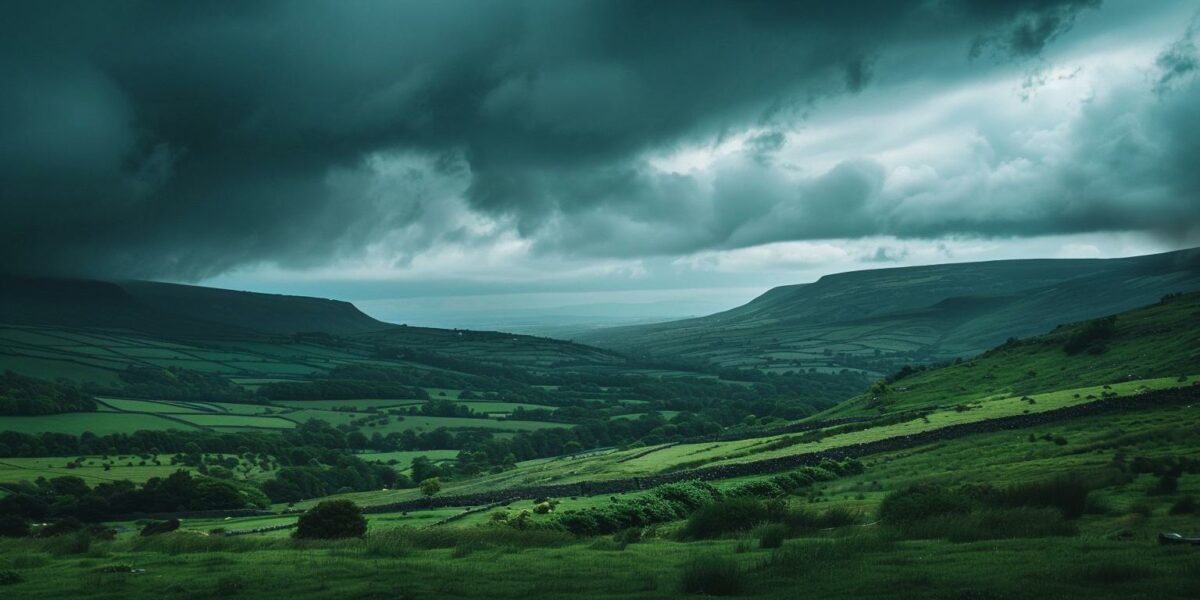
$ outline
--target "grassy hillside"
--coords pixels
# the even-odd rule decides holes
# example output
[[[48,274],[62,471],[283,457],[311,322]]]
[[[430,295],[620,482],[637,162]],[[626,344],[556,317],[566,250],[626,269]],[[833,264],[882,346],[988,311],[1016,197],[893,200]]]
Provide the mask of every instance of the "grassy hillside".
[[[979,400],[1026,395],[1099,384],[1109,384],[1142,379],[1186,376],[1200,372],[1200,293],[1169,297],[1154,305],[1119,314],[1108,328],[1107,320],[1088,321],[1062,326],[1047,334],[1008,343],[975,358],[901,378],[827,411],[827,415],[844,416],[968,403]],[[1087,344],[1089,335],[1098,337],[1091,345]]]
[[[614,349],[709,362],[728,367],[751,367],[774,372],[801,369],[825,370],[853,367],[881,375],[907,363],[926,363],[977,354],[1016,335],[1022,337],[1047,332],[1058,324],[1115,313],[1153,302],[1167,293],[1200,290],[1200,250],[1195,249],[1158,255],[1110,260],[1024,260],[940,265],[864,271],[825,276],[815,283],[775,288],[744,306],[703,318],[653,325],[598,330],[578,337],[583,342]]]

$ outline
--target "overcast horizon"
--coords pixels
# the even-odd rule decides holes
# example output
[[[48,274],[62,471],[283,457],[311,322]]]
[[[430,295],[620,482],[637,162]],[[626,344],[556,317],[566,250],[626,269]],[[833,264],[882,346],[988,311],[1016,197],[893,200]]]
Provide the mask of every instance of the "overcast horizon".
[[[741,304],[774,286],[809,282],[830,273],[882,267],[1018,258],[1113,258],[1200,246],[1200,9],[1195,2],[953,0],[862,5],[749,2],[562,2],[427,2],[168,4],[49,3],[12,6],[0,28],[0,69],[9,90],[0,100],[0,272],[165,281],[346,299],[383,321],[442,326],[608,324],[708,314]]]

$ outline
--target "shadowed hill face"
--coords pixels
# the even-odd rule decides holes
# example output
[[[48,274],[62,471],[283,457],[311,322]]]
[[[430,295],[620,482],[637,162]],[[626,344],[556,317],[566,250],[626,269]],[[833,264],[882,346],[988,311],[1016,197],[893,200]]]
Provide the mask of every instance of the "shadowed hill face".
[[[431,354],[472,364],[503,365],[522,365],[539,368],[568,367],[610,367],[627,364],[627,358],[614,352],[571,342],[548,338],[489,331],[454,330],[418,327],[398,326],[389,329],[356,336],[357,340],[368,341],[384,348],[390,348],[401,354],[411,351],[423,354]]]
[[[1200,249],[1158,255],[1110,260],[1016,260],[861,271],[824,277],[815,283],[775,288],[742,307],[706,317],[669,323],[602,330],[580,336],[582,342],[615,349],[711,361],[725,366],[752,367],[780,371],[801,368],[861,368],[881,375],[905,363],[928,362],[975,354],[1014,336],[1028,336],[1048,331],[1059,324],[1126,310],[1153,302],[1167,293],[1200,290]]]
[[[245,333],[243,329],[234,325],[203,321],[166,310],[160,310],[134,297],[120,286],[109,282],[75,279],[51,279],[4,276],[0,278],[0,323],[14,325],[40,325],[60,327],[78,327],[145,331],[165,335],[212,334],[221,335]]]
[[[10,324],[134,330],[159,335],[232,335],[252,333],[284,334],[314,332],[347,335],[386,329],[393,326],[368,317],[350,303],[325,299],[244,292],[194,286],[147,282],[116,283],[92,280],[37,278],[6,276],[0,279],[0,323]]]
[[[392,326],[367,316],[348,302],[326,299],[247,292],[185,285],[138,281],[121,283],[121,287],[136,299],[154,308],[194,319],[231,325],[260,332],[285,334],[307,332],[321,332],[339,335],[355,334],[386,329]]]

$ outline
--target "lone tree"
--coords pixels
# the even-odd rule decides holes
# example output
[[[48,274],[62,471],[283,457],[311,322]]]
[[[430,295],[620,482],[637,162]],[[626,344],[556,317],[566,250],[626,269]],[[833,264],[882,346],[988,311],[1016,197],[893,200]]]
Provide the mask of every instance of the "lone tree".
[[[441,486],[439,478],[435,477],[422,480],[419,485],[421,493],[428,497],[431,497],[441,491]]]
[[[367,523],[358,506],[348,500],[332,500],[322,502],[306,512],[299,519],[295,537],[309,539],[331,539],[361,537],[366,533]]]

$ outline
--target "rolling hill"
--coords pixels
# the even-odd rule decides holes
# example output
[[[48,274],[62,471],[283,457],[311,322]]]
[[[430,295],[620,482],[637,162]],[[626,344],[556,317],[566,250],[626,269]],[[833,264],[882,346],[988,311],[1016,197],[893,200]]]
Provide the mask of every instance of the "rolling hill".
[[[1154,302],[1167,293],[1200,290],[1200,248],[1162,254],[1118,259],[1014,260],[869,270],[825,276],[813,283],[775,288],[741,307],[701,318],[650,325],[597,330],[578,337],[580,342],[617,350],[714,363],[726,367],[749,367],[778,372],[799,369],[831,370],[851,367],[882,375],[904,364],[934,362],[977,354],[1010,338],[1041,334],[1060,324],[1118,312]]]
[[[435,369],[426,362],[466,361],[476,366],[515,366],[544,369],[566,366],[610,368],[627,364],[626,358],[616,353],[565,341],[515,334],[398,326],[372,319],[347,302],[306,297],[266,294],[151,282],[116,282],[7,276],[0,282],[0,369],[47,379],[63,378],[80,383],[110,383],[129,367],[181,368],[236,378],[296,378],[321,373],[340,366],[381,362]]]

